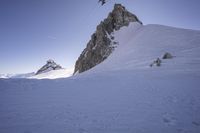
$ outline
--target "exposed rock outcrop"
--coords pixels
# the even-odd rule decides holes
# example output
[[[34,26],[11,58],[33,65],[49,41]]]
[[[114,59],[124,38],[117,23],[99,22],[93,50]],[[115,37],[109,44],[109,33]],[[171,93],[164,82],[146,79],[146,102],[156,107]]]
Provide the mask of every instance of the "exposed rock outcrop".
[[[162,59],[172,59],[173,58],[172,54],[171,54],[167,52],[163,55]]]
[[[160,67],[162,62],[160,58],[158,58],[154,61],[152,61],[154,62],[150,64],[150,67],[153,67],[155,65],[159,67],[159,65]]]
[[[35,75],[36,75],[47,72],[53,70],[63,69],[62,68],[62,67],[54,62],[54,61],[50,59],[51,60],[48,60],[46,64],[41,68],[37,71]]]
[[[74,74],[83,72],[95,66],[105,60],[112,52],[115,47],[113,44],[116,44],[116,42],[113,42],[114,37],[112,36],[112,32],[115,30],[119,30],[120,28],[124,26],[128,26],[130,22],[138,22],[142,24],[137,17],[133,14],[129,12],[125,9],[125,7],[120,4],[115,4],[113,11],[110,13],[109,13],[108,17],[97,26],[96,31],[91,37],[91,39],[88,43],[86,47],[76,62],[75,67]]]

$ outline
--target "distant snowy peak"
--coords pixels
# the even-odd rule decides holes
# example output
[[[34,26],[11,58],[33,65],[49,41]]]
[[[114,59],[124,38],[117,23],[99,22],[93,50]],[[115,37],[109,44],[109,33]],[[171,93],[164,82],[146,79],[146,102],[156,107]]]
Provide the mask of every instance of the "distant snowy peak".
[[[0,78],[7,78],[7,75],[5,74],[0,74]]]
[[[0,78],[7,78],[5,79],[10,78],[27,78],[35,75],[35,73],[33,72],[31,73],[17,74],[0,74]]]
[[[36,75],[43,73],[49,72],[49,71],[62,69],[62,67],[54,62],[54,61],[55,60],[49,59],[45,65],[36,72]]]
[[[0,74],[0,78],[9,79],[11,78],[16,79],[20,78],[37,79],[50,79],[65,78],[70,77],[72,75],[74,68],[62,68],[60,65],[56,64],[54,60],[49,59],[44,66],[39,69],[36,73],[32,72],[33,73],[17,74]]]

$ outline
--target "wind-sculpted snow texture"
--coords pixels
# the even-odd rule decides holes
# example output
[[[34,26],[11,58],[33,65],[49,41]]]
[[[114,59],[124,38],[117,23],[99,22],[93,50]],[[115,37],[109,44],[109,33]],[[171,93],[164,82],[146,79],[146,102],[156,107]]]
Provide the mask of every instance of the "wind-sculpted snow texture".
[[[132,23],[129,27],[125,27],[114,34],[115,38],[120,44],[113,53],[103,62],[90,70],[72,77],[64,79],[49,80],[5,79],[0,80],[0,132],[3,133],[199,133],[200,131],[200,49],[200,31],[194,31],[156,25],[152,25],[142,26],[137,23]],[[172,59],[162,60],[162,65],[159,67],[150,67],[149,64],[155,59],[162,56],[167,52],[171,53],[174,57]]]

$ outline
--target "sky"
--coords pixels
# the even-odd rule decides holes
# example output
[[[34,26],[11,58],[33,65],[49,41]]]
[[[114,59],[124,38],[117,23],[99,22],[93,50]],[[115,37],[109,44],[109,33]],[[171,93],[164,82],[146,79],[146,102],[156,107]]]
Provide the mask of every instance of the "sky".
[[[63,67],[66,68],[70,68],[74,67],[76,60],[86,46],[92,35],[95,31],[97,26],[108,14],[112,10],[115,3],[121,3],[131,12],[138,16],[138,18],[142,21],[144,25],[149,24],[158,24],[189,29],[200,30],[200,0],[110,0],[103,6],[99,5],[97,0],[23,0],[0,0],[0,74],[13,73],[22,73],[35,72],[46,63],[47,59],[52,59]]]

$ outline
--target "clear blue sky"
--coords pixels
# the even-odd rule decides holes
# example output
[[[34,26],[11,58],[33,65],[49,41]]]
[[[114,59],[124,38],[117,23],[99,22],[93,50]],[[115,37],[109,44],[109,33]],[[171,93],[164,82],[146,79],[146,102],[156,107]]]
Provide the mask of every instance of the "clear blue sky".
[[[99,0],[0,0],[0,73],[23,73],[36,71],[43,65],[44,65],[47,59],[53,59],[59,64],[66,68],[74,66],[76,59],[77,59],[89,40],[91,35],[95,30],[97,25],[102,19],[106,18],[108,13],[112,10],[114,3],[122,3],[130,11],[137,15],[144,24],[159,24],[192,29],[200,30],[200,0],[108,0],[108,3],[102,6],[96,2]]]

